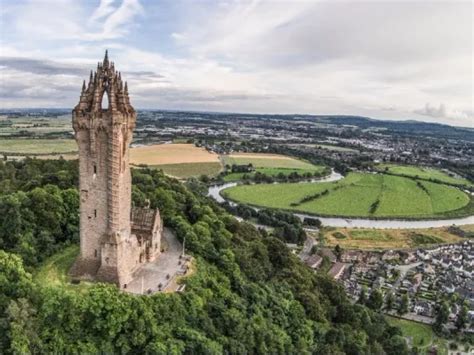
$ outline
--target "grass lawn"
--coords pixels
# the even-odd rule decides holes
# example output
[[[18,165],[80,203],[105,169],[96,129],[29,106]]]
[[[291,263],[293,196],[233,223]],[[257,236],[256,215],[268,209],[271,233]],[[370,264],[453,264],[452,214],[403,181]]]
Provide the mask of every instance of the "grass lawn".
[[[258,206],[298,211],[317,215],[336,216],[388,218],[392,217],[405,218],[440,218],[447,214],[469,215],[469,211],[460,209],[469,209],[472,204],[470,197],[460,190],[454,187],[423,181],[424,190],[414,180],[402,177],[380,174],[350,173],[342,180],[334,182],[314,183],[297,183],[242,185],[223,190],[223,195],[236,201]],[[326,190],[330,192],[318,198],[299,203],[302,199],[321,193]],[[377,201],[379,201],[375,209],[372,208]],[[456,210],[460,211],[450,213]]]
[[[393,317],[387,316],[386,318],[388,322],[392,325],[397,326],[402,329],[403,336],[409,338],[411,341],[412,346],[416,346],[420,351],[421,349],[421,354],[426,354],[430,350],[432,346],[436,346],[439,354],[448,354],[448,344],[447,340],[437,337],[434,333],[430,325],[423,324],[407,320],[400,319]]]
[[[431,244],[450,243],[456,243],[464,239],[449,232],[447,228],[406,229],[380,229],[358,228],[324,228],[322,231],[326,245],[332,247],[338,244],[345,249],[381,250],[392,249],[403,249],[414,248]]]
[[[0,139],[0,153],[10,154],[14,153],[20,155],[25,154],[25,155],[29,154],[33,155],[38,154],[56,154],[74,152],[78,151],[77,145],[74,139],[23,139],[20,138],[16,139]]]
[[[427,167],[421,167],[400,165],[388,164],[381,164],[376,166],[377,170],[382,171],[387,171],[393,174],[396,174],[409,176],[418,177],[422,179],[432,179],[437,180],[448,183],[453,184],[467,185],[474,186],[474,184],[463,178],[459,178],[452,176],[445,172],[441,170]]]
[[[50,257],[40,266],[34,275],[34,280],[39,284],[43,286],[52,286],[75,290],[81,292],[85,291],[93,284],[88,282],[82,282],[76,285],[70,283],[70,278],[68,275],[69,270],[74,262],[79,253],[79,245],[71,245]]]
[[[199,177],[201,175],[216,176],[222,169],[222,165],[218,162],[210,162],[208,163],[204,162],[202,163],[189,163],[173,164],[153,165],[152,167],[163,170],[164,173],[171,176],[179,178]]]

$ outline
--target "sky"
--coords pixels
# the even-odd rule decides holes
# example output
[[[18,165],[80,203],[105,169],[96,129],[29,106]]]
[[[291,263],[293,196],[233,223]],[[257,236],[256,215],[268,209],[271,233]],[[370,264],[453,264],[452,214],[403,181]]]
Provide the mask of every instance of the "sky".
[[[109,49],[109,56],[128,84],[132,103],[136,108],[232,112],[360,115],[382,119],[413,119],[474,128],[473,89],[473,5],[471,1],[345,1],[333,0],[319,1],[115,0],[0,0],[0,108],[71,108],[78,102],[82,81],[104,56],[105,49]]]

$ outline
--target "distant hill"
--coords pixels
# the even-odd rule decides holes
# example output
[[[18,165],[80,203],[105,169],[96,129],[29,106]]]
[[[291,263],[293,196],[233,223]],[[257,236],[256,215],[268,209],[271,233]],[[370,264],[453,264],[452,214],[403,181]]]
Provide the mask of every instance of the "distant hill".
[[[413,135],[420,135],[442,137],[449,139],[461,139],[470,141],[474,141],[474,128],[461,127],[457,127],[444,124],[426,122],[411,120],[401,121],[381,120],[358,116],[309,116],[320,122],[337,125],[351,125],[356,126],[362,129],[375,128],[381,128],[389,131]]]

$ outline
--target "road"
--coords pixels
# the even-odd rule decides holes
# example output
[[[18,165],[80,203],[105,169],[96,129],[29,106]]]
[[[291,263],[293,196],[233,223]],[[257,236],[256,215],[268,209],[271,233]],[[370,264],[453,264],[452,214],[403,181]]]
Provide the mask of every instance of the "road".
[[[299,255],[300,259],[302,260],[306,260],[311,254],[312,247],[316,244],[316,241],[314,237],[308,235],[304,243],[303,248]]]
[[[127,286],[126,291],[131,293],[140,294],[151,292],[156,292],[160,290],[159,285],[161,284],[161,290],[164,290],[169,283],[173,279],[183,266],[181,262],[180,256],[182,252],[182,245],[171,230],[164,228],[162,238],[162,243],[165,242],[168,247],[166,251],[160,254],[156,260],[146,264],[134,274],[134,278]]]

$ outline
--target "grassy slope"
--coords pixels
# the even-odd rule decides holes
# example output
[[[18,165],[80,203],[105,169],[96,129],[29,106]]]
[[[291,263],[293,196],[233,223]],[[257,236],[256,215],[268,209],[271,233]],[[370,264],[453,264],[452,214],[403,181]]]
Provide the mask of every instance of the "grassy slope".
[[[422,182],[429,193],[418,187],[415,181],[401,177],[377,174],[350,173],[345,179],[338,182],[320,183],[280,184],[276,185],[270,184],[238,186],[224,190],[224,194],[234,200],[261,206],[293,210],[322,215],[356,216],[363,217],[401,217],[412,218],[441,217],[447,211],[459,209],[469,205],[470,199],[468,195],[453,187],[427,182]],[[331,190],[329,194],[318,199],[307,202],[295,207],[290,204],[300,201],[303,197],[327,190]],[[369,211],[371,206],[377,199],[381,199],[379,206],[373,215]],[[343,187],[334,190],[338,185]]]
[[[50,257],[39,267],[34,275],[36,282],[42,285],[45,285],[61,287],[69,289],[73,289],[81,292],[86,290],[92,284],[87,282],[81,282],[80,284],[76,285],[70,283],[70,279],[68,275],[69,270],[74,262],[79,253],[79,245],[71,245]]]
[[[446,173],[440,170],[432,168],[400,165],[388,164],[381,164],[376,166],[378,170],[383,171],[387,168],[390,173],[403,175],[416,177],[417,176],[422,179],[434,179],[448,183],[453,184],[464,184],[473,186],[474,185],[467,180],[462,178],[458,178],[450,176]]]

